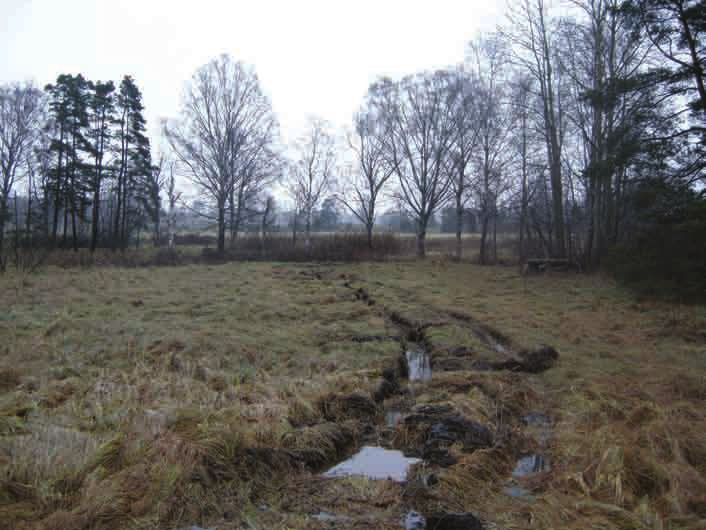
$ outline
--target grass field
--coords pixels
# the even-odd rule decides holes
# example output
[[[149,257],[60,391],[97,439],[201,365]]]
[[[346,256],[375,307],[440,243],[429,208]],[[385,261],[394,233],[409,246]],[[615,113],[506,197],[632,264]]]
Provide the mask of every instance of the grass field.
[[[322,265],[274,263],[239,263],[158,268],[49,268],[33,276],[5,275],[0,285],[0,529],[181,528],[192,524],[210,528],[399,528],[405,512],[473,512],[491,528],[706,529],[706,308],[639,300],[603,277],[569,274],[521,277],[514,267],[484,267],[431,258],[423,262]],[[424,432],[408,421],[388,426],[385,411],[419,411],[419,405],[446,405],[492,432],[493,444],[481,449],[455,443],[447,450],[456,463],[442,466],[430,459],[415,467],[407,484],[361,478],[326,479],[319,474],[363,445],[372,443],[419,453]],[[400,370],[400,354],[415,340],[431,353],[432,381],[407,385],[403,376],[398,391],[374,400],[384,371]],[[558,363],[540,374],[479,370],[479,362],[495,363],[544,343],[559,351]],[[551,470],[512,480],[515,460],[540,448],[551,461]],[[522,422],[528,414],[538,412],[551,418],[551,433],[544,439]],[[518,496],[507,495],[511,486],[524,492]]]

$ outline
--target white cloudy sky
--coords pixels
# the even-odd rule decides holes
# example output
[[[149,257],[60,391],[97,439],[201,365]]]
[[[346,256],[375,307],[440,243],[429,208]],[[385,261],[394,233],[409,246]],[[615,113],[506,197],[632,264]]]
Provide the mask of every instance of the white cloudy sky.
[[[0,82],[32,79],[43,85],[62,73],[81,73],[94,80],[120,79],[125,73],[133,76],[143,92],[151,136],[156,140],[159,118],[177,114],[182,86],[198,67],[223,52],[254,65],[278,115],[284,138],[296,136],[308,114],[317,114],[340,126],[347,124],[369,85],[378,75],[397,76],[423,69],[451,65],[462,60],[465,45],[479,30],[492,31],[501,20],[505,0],[359,0],[342,2],[335,0],[0,0],[0,48],[4,54],[0,66]]]

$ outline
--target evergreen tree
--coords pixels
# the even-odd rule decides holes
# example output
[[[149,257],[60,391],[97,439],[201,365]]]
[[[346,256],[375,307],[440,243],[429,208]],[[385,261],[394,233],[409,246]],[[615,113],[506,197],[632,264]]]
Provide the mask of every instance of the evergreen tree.
[[[86,152],[90,152],[90,145],[85,135],[89,123],[88,118],[89,82],[80,74],[75,76],[63,74],[58,77],[55,85],[49,85],[45,88],[50,94],[50,112],[54,122],[52,142],[49,149],[57,155],[57,163],[53,177],[54,183],[53,187],[54,217],[52,229],[52,240],[56,243],[59,211],[63,209],[64,215],[62,245],[66,245],[68,241],[69,214],[71,216],[72,242],[75,251],[78,247],[78,222],[82,220],[87,202],[86,196],[87,188],[85,177],[85,164],[81,155]]]
[[[111,126],[115,123],[115,109],[114,98],[115,86],[112,81],[104,82],[89,83],[90,91],[89,105],[91,128],[87,134],[91,141],[91,152],[94,162],[90,170],[90,191],[92,195],[91,239],[90,248],[92,252],[96,249],[98,239],[100,212],[100,198],[102,182],[106,176],[106,171],[110,169],[105,167],[105,155],[110,151],[112,132]]]
[[[139,184],[152,173],[152,169],[149,138],[145,135],[145,120],[143,113],[142,95],[131,76],[125,76],[120,84],[117,102],[120,129],[119,136],[120,141],[116,188],[116,207],[112,234],[114,246],[119,243],[122,249],[126,247],[128,240],[130,226],[129,221],[130,214],[137,215],[140,201],[140,193]]]
[[[63,208],[65,169],[67,154],[69,147],[67,140],[69,125],[70,104],[68,92],[69,76],[62,73],[57,79],[56,83],[46,85],[45,90],[50,95],[49,110],[51,118],[48,132],[51,138],[49,149],[56,157],[56,165],[52,170],[50,180],[51,195],[50,200],[53,211],[53,218],[51,230],[51,242],[56,245],[58,231],[59,213]]]
[[[669,137],[659,138],[666,141],[679,137],[684,146],[683,157],[678,167],[677,175],[687,186],[706,179],[706,0],[626,0],[620,10],[634,31],[643,33],[664,60],[658,68],[653,68],[641,76],[644,81],[663,85],[667,96],[673,101],[684,101],[691,118],[686,124],[680,123],[679,130]],[[673,116],[681,118],[678,112]]]

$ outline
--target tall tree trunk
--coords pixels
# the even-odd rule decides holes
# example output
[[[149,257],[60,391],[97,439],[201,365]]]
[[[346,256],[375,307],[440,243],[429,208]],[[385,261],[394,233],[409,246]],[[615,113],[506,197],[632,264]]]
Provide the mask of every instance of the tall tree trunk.
[[[463,207],[462,198],[463,188],[459,186],[459,188],[456,194],[456,256],[459,261],[462,259],[463,247],[462,243],[463,221]]]
[[[225,222],[225,200],[220,200],[218,204],[218,225],[217,248],[220,253],[225,252],[225,233],[226,229]]]
[[[32,210],[33,182],[33,172],[28,162],[28,171],[27,176],[28,180],[27,195],[27,210],[25,218],[25,236],[28,241],[28,245],[32,246],[32,241],[29,241],[30,236],[31,232],[31,214]]]
[[[114,251],[118,248],[120,229],[120,225],[122,202],[122,182],[123,178],[122,167],[118,173],[118,178],[116,188],[116,199],[114,223],[113,222],[112,247]]]
[[[71,218],[72,222],[72,243],[73,249],[76,253],[78,250],[78,236],[76,220],[76,211],[72,208]]]
[[[232,239],[233,237],[232,245],[234,246],[235,242],[238,237],[242,216],[242,212],[243,194],[244,194],[242,184],[239,188],[234,222]]]
[[[58,157],[58,162],[55,188],[54,193],[54,210],[52,230],[52,243],[55,247],[57,243],[57,238],[59,215],[61,200],[62,171],[63,155],[64,129],[62,125],[60,128],[60,147]]]
[[[456,221],[456,256],[459,261],[462,259],[463,249],[462,233],[463,223],[463,212],[462,208],[457,208]]]
[[[557,141],[552,141],[552,158],[550,172],[551,177],[552,199],[552,209],[554,221],[554,229],[556,244],[556,251],[559,257],[565,257],[566,253],[565,246],[564,212],[563,203],[563,189],[561,169],[561,160]]]
[[[310,236],[311,232],[311,224],[312,212],[311,208],[308,208],[306,213],[305,236],[305,249],[308,254],[311,244]]]
[[[128,147],[126,130],[127,124],[127,108],[125,107],[122,115],[120,137],[121,144],[120,149],[120,164],[118,172],[117,189],[116,205],[112,239],[113,239],[113,250],[117,249],[118,245],[122,245],[122,241],[120,241],[122,212],[124,201],[126,206],[126,201],[123,195],[123,190],[127,176],[127,151]]]
[[[486,210],[482,215],[482,222],[481,233],[480,248],[479,261],[481,265],[487,265],[487,240],[489,217]]]
[[[77,228],[76,223],[77,205],[76,203],[78,188],[76,181],[76,174],[77,160],[76,143],[78,132],[75,123],[72,132],[72,157],[70,181],[71,190],[70,199],[71,212],[72,244],[73,249],[76,253],[78,251]]]
[[[97,245],[99,224],[99,211],[100,191],[97,183],[94,190],[92,209],[91,237],[90,250],[92,254],[95,250]]]
[[[538,22],[540,26],[542,51],[541,56],[541,67],[545,77],[539,81],[545,86],[542,95],[546,142],[552,194],[552,210],[557,257],[565,257],[565,246],[562,179],[561,164],[561,152],[559,140],[559,126],[557,122],[557,110],[554,98],[554,79],[552,67],[552,57],[545,24],[543,6],[542,4],[538,10]]]
[[[0,273],[5,272],[6,267],[6,263],[7,257],[3,254],[4,248],[5,221],[7,213],[7,197],[4,191],[0,197]]]
[[[64,205],[63,233],[62,238],[62,248],[66,248],[68,241],[69,211],[69,201],[66,201]]]
[[[292,241],[293,247],[296,247],[296,243],[297,225],[297,218],[296,214],[293,215],[292,226]]]
[[[235,193],[233,187],[232,187],[229,194],[229,218],[230,240],[230,248],[233,249],[235,245],[235,239],[236,241],[235,232],[235,202],[234,197]]]
[[[121,245],[121,249],[125,250],[128,245],[128,213],[129,205],[128,182],[127,177],[125,180],[122,215],[121,226],[120,239]]]
[[[523,115],[522,119],[521,169],[521,184],[520,229],[519,227],[520,235],[520,262],[523,263],[527,260],[527,252],[525,236],[525,228],[527,224],[528,196],[527,173],[527,118]]]
[[[92,254],[95,250],[97,245],[100,213],[100,192],[102,177],[102,162],[104,145],[103,138],[103,120],[99,120],[99,138],[97,139],[96,160],[96,164],[93,187],[92,222],[91,239],[90,250]]]
[[[155,248],[159,248],[160,244],[161,235],[160,230],[161,232],[161,214],[159,206],[157,208],[155,222],[155,226],[154,239],[153,243]]]
[[[14,244],[15,264],[16,269],[19,270],[20,268],[20,233],[19,229],[20,225],[19,218],[19,212],[18,197],[16,191],[15,193],[14,202],[15,218],[14,222],[15,226],[14,234],[15,240]]]
[[[497,217],[498,219],[497,212],[497,208],[495,204],[493,207],[493,263],[496,264],[498,260],[497,257]]]
[[[428,220],[423,219],[417,222],[416,247],[416,254],[418,258],[423,258],[426,256],[426,252],[425,243]]]

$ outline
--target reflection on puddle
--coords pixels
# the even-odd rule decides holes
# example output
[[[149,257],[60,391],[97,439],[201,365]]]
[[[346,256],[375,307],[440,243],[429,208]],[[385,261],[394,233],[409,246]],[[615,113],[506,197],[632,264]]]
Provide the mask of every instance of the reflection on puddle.
[[[402,415],[401,411],[396,411],[392,410],[385,413],[385,419],[387,427],[394,427],[401,421]]]
[[[390,479],[401,483],[406,480],[408,470],[411,465],[421,462],[421,459],[404,457],[401,451],[389,450],[379,447],[365,446],[359,452],[349,459],[337,465],[323,475],[329,477],[343,477],[355,475],[364,476],[370,479],[377,480]]]
[[[337,515],[326,512],[321,512],[318,514],[313,515],[313,518],[317,519],[321,521],[349,521],[352,519],[347,516]]]
[[[517,486],[509,486],[504,489],[504,493],[509,496],[515,498],[522,498],[531,501],[535,500],[529,491],[521,487]]]
[[[424,517],[420,514],[416,512],[412,511],[405,514],[404,525],[405,530],[426,530],[426,521]]]
[[[409,371],[409,381],[430,381],[432,374],[429,355],[424,350],[407,350],[406,355]]]
[[[512,475],[517,478],[526,476],[535,473],[545,472],[550,470],[550,464],[548,458],[540,454],[534,454],[522,458],[518,461]]]

